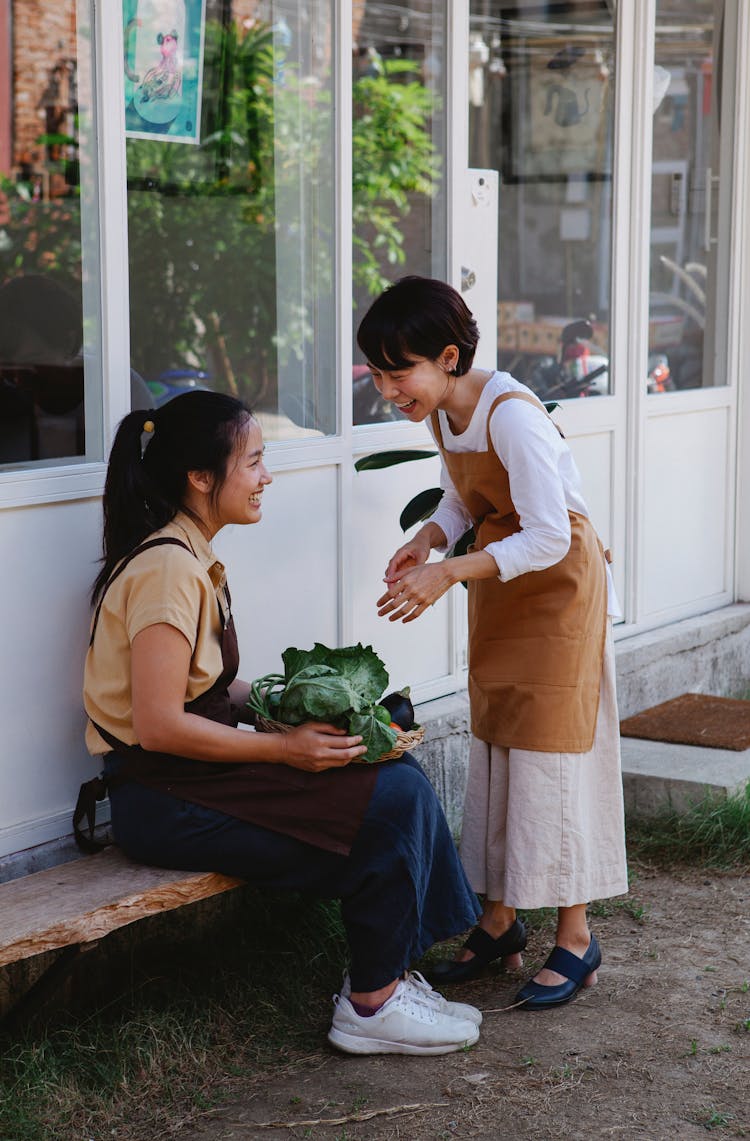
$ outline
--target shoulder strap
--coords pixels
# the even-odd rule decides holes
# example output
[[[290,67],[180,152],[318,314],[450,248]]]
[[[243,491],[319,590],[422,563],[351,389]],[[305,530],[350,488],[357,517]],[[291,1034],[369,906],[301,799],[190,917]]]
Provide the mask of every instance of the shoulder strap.
[[[430,417],[433,430],[436,440],[441,451],[443,450],[443,441],[441,428],[439,420],[439,415],[437,409],[431,413]]]
[[[534,394],[516,391],[509,391],[498,396],[493,402],[488,413],[486,426],[488,450],[493,450],[490,427],[492,417],[498,405],[510,399],[517,399],[522,400],[537,408],[547,417],[551,420],[552,418],[542,402]],[[562,438],[563,434],[557,424],[552,422],[554,426]]]
[[[162,545],[174,545],[182,547],[190,553],[194,554],[188,544],[176,538],[168,537],[161,538],[147,541],[137,547],[120,562],[105,585],[99,598],[93,621],[89,645],[92,646],[98,622],[101,609],[106,592],[116,579],[137,555],[150,548]]]

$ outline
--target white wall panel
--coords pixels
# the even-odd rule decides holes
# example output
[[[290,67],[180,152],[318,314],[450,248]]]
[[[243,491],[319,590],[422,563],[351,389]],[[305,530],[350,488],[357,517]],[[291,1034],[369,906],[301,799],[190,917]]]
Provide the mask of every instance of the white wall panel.
[[[729,444],[730,408],[720,407],[675,416],[661,415],[650,418],[647,423],[645,444],[647,483],[644,497],[643,544],[643,594],[645,615],[669,611],[693,602],[721,594],[727,587],[726,551],[728,518],[733,498],[728,467],[731,450]]]
[[[81,686],[89,620],[87,592],[96,573],[100,539],[100,506],[98,500],[81,500],[64,505],[39,506],[0,512],[0,539],[7,589],[0,593],[0,668],[2,679],[2,750],[0,754],[0,855],[70,832],[70,809],[81,781],[96,774],[83,743],[85,721],[82,707]],[[56,824],[51,820],[62,814]]]
[[[623,521],[617,518],[615,502],[616,468],[615,450],[616,442],[615,429],[611,429],[567,439],[581,474],[583,491],[592,521],[605,548],[610,548],[613,557],[612,570],[619,602],[622,608],[625,601],[625,576],[626,564]]]
[[[453,673],[451,646],[451,602],[446,595],[429,612],[410,624],[392,623],[377,616],[376,601],[384,591],[383,575],[390,556],[405,540],[398,521],[401,510],[414,494],[439,482],[439,461],[435,458],[406,463],[382,470],[356,473],[353,486],[354,515],[357,534],[350,536],[355,548],[351,553],[353,576],[354,638],[372,646],[385,660],[394,688],[409,684],[418,700],[434,696],[435,680]]]
[[[331,645],[337,642],[338,559],[337,472],[335,465],[306,470],[275,473],[273,482],[264,493],[263,519],[255,526],[226,528],[215,538],[214,549],[227,568],[241,655],[240,675],[247,680],[281,669],[281,652],[288,646],[310,647],[316,640]]]
[[[613,523],[612,515],[613,505],[612,491],[613,485],[613,458],[612,453],[613,433],[608,432],[592,435],[587,435],[568,440],[569,444],[582,478],[583,493],[594,525],[604,545],[608,546],[612,543]]]

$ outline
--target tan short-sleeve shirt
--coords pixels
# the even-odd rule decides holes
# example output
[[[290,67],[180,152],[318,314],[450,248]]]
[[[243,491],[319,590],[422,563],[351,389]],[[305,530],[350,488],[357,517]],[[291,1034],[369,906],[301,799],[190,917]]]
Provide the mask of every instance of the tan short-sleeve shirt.
[[[147,538],[175,538],[187,544],[190,550],[170,544],[149,549],[136,556],[105,592],[93,644],[87,652],[84,676],[84,705],[90,720],[86,732],[86,746],[93,755],[110,749],[90,722],[94,721],[126,744],[138,744],[133,728],[131,678],[131,645],[136,635],[149,626],[165,622],[180,631],[190,643],[191,657],[185,702],[190,702],[210,688],[221,673],[221,623],[217,601],[226,615],[225,571],[195,523],[181,511],[171,523]]]

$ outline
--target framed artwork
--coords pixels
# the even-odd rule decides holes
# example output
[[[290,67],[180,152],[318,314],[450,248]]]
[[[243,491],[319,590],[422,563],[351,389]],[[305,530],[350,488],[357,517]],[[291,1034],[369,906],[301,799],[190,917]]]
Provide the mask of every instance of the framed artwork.
[[[123,0],[126,137],[198,144],[200,137],[206,0]]]
[[[610,175],[608,153],[608,126],[611,116],[608,69],[603,69],[599,53],[581,49],[580,53],[541,51],[537,48],[528,60],[517,92],[521,110],[515,157],[515,176],[522,181],[544,180],[578,174],[597,180]]]

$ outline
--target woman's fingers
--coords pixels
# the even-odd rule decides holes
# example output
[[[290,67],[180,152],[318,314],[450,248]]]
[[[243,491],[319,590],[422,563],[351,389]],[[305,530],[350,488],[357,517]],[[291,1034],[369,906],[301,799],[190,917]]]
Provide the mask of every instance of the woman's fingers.
[[[326,723],[308,722],[294,729],[287,737],[294,738],[292,748],[287,750],[288,763],[308,771],[320,771],[332,767],[342,767],[366,753],[367,747],[363,745],[361,735],[348,735],[345,730]]]
[[[420,615],[430,603],[422,598],[412,596],[405,587],[394,595],[389,592],[381,597],[378,603],[378,615],[382,617],[387,616],[391,622],[400,620],[407,621],[412,620]]]
[[[391,558],[385,572],[384,581],[391,582],[397,579],[405,572],[424,563],[429,555],[429,548],[417,550],[414,546],[408,545],[399,549]]]
[[[431,564],[409,569],[402,574],[377,601],[378,615],[382,617],[388,617],[389,621],[412,621],[419,617],[443,595],[450,586],[450,580],[441,564]]]

